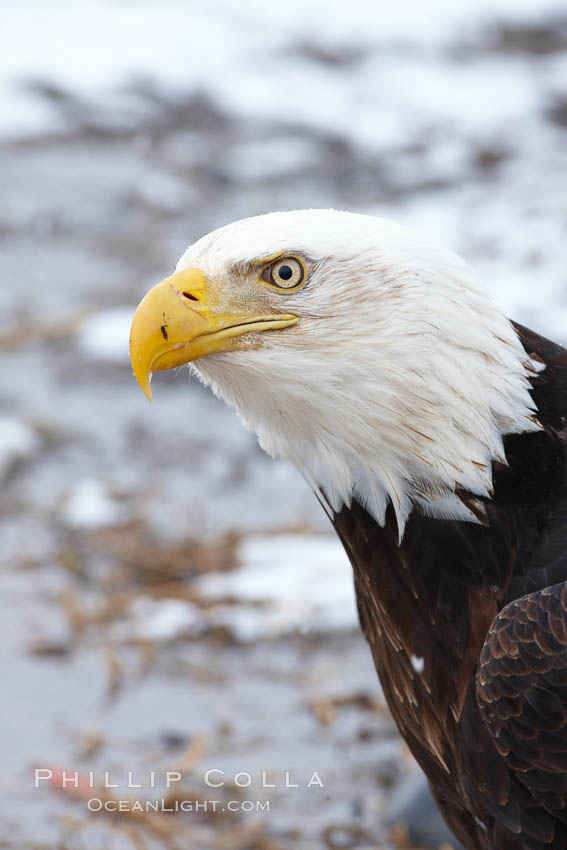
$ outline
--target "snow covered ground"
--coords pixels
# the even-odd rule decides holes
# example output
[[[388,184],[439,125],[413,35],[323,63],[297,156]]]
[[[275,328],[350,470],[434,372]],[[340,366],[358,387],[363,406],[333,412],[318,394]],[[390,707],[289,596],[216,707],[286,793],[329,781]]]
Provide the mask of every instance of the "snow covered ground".
[[[403,143],[412,128],[421,127],[422,119],[439,123],[447,120],[472,131],[485,131],[505,120],[523,120],[538,103],[542,89],[553,84],[559,87],[566,57],[548,57],[535,74],[525,57],[498,56],[498,27],[531,27],[565,14],[562,0],[544,0],[536,5],[525,0],[467,0],[458,4],[443,0],[426,3],[404,0],[393,5],[359,0],[345,4],[315,0],[268,4],[255,0],[130,1],[106,0],[62,0],[56,5],[29,0],[7,8],[4,20],[5,43],[0,60],[0,73],[4,80],[2,128],[5,134],[43,132],[50,125],[44,101],[24,84],[52,85],[116,110],[115,119],[126,123],[148,107],[127,94],[128,86],[138,79],[149,79],[159,89],[202,93],[238,117],[252,117],[333,130],[348,123],[350,136],[372,148],[385,142]],[[479,47],[494,54],[479,61],[474,55]],[[61,116],[52,110],[53,127],[60,127]]]
[[[29,784],[29,767],[39,762],[88,769],[93,765],[168,762],[167,741],[210,738],[199,767],[221,757],[232,767],[284,765],[288,755],[297,770],[326,766],[331,804],[314,806],[309,794],[279,795],[274,817],[239,822],[231,847],[251,846],[251,828],[269,833],[282,847],[330,847],[329,826],[338,821],[360,848],[386,839],[382,815],[408,768],[388,718],[373,703],[381,700],[367,649],[356,628],[349,566],[316,501],[295,471],[264,456],[233,415],[183,372],[156,375],[151,407],[133,382],[127,358],[128,321],[141,294],[170,271],[189,241],[231,219],[275,208],[334,206],[398,218],[462,253],[513,318],[567,343],[567,14],[563,0],[487,0],[380,3],[264,2],[257,0],[62,0],[58,4],[22,0],[3,9],[3,46],[0,52],[0,349],[4,363],[0,388],[0,600],[8,700],[2,708],[3,789],[10,809],[0,813],[0,837],[15,846],[137,848],[131,833],[109,833],[60,795],[38,794]],[[194,847],[213,847],[233,824],[200,825]],[[68,834],[70,821],[90,830],[84,842]],[[332,772],[339,751],[345,770]]]
[[[220,599],[228,597],[249,604],[238,606],[236,610],[218,605],[214,613],[231,628],[240,639],[255,640],[295,631],[320,633],[355,629],[357,625],[357,618],[353,587],[345,577],[349,575],[349,565],[344,552],[333,536],[280,534],[264,536],[247,536],[238,549],[239,568],[227,573],[203,575],[196,587],[206,596]]]

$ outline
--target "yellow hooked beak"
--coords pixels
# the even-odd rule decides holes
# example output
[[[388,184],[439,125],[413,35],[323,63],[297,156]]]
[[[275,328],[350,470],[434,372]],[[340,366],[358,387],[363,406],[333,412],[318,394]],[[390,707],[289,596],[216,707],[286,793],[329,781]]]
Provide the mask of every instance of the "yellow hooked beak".
[[[150,290],[137,307],[132,323],[130,337],[130,356],[135,377],[147,397],[151,401],[150,379],[153,372],[170,369],[216,352],[249,348],[251,343],[238,338],[253,332],[285,328],[296,323],[298,318],[290,314],[258,314],[246,312],[240,314],[214,311],[216,296],[200,269],[193,268],[172,275]]]

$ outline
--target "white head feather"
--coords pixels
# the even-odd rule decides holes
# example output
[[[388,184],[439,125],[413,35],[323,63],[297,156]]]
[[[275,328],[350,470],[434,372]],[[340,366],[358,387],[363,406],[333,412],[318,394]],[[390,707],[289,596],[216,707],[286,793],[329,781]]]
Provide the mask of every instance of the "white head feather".
[[[196,375],[237,411],[245,426],[256,432],[261,446],[271,455],[292,460],[313,488],[321,491],[335,512],[356,498],[381,525],[389,502],[394,506],[400,536],[412,508],[433,516],[478,521],[478,517],[458,497],[457,490],[489,498],[492,492],[492,461],[505,461],[502,437],[506,434],[538,430],[528,378],[542,367],[527,356],[513,327],[456,254],[428,243],[417,235],[388,220],[331,210],[303,210],[271,214],[235,222],[208,235],[189,247],[177,265],[178,272],[194,265],[217,280],[224,275],[226,289],[236,285],[229,277],[233,266],[283,252],[308,258],[311,274],[305,287],[284,296],[261,287],[275,310],[299,316],[298,324],[285,330],[261,333],[261,349],[213,354],[192,364]]]

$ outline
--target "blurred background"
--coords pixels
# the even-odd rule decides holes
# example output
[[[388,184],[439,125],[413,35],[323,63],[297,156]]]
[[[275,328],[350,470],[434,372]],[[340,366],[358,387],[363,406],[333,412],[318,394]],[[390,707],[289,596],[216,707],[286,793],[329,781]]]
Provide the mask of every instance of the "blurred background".
[[[0,848],[140,850],[410,847],[403,828],[391,832],[388,822],[417,773],[389,718],[355,614],[349,566],[315,499],[294,470],[266,458],[230,412],[182,371],[157,375],[150,407],[132,377],[127,354],[128,326],[136,303],[149,287],[169,273],[188,242],[232,219],[276,209],[335,206],[399,219],[462,253],[512,318],[567,343],[567,8],[562,0],[336,2],[232,0],[21,0],[3,7],[0,59],[0,547],[1,557]],[[270,811],[113,814],[88,812],[88,798],[154,799],[270,801]],[[224,770],[225,785],[210,792],[203,774],[210,768]],[[80,788],[61,788],[61,770],[78,771]],[[53,778],[34,789],[34,768],[50,769]],[[164,789],[166,769],[183,773],[175,789]],[[238,772],[251,775],[251,787],[238,788]],[[118,788],[103,789],[105,770]],[[307,784],[316,770],[324,786]],[[276,788],[262,788],[262,771]]]

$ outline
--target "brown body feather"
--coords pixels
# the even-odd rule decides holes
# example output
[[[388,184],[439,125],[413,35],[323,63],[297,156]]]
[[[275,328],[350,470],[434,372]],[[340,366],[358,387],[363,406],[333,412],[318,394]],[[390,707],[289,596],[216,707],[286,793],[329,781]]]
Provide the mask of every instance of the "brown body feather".
[[[394,512],[389,508],[385,528],[378,525],[357,502],[335,514],[333,522],[352,563],[361,625],[369,643],[388,704],[402,734],[426,774],[449,825],[468,850],[567,850],[567,649],[567,543],[567,350],[517,325],[525,350],[547,366],[533,382],[533,393],[543,431],[507,437],[505,443],[508,465],[494,465],[494,497],[486,502],[487,525],[429,518],[413,512],[400,546]]]

